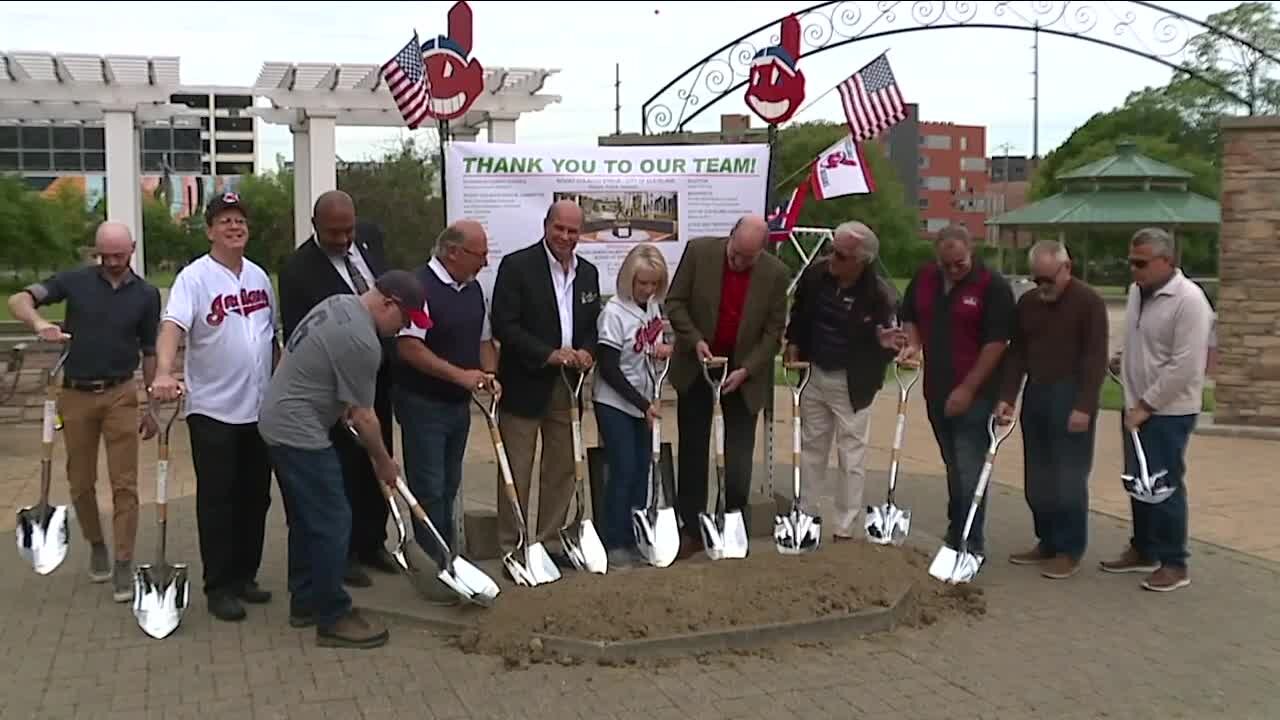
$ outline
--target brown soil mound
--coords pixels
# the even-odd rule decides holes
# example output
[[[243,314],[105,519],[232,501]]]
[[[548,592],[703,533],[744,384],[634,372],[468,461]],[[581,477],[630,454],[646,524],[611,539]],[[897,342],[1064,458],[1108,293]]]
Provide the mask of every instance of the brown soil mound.
[[[783,556],[768,548],[757,549],[747,559],[712,562],[701,555],[663,569],[641,568],[613,571],[604,577],[567,571],[559,582],[537,588],[507,587],[496,605],[478,618],[476,628],[463,634],[458,643],[463,650],[504,656],[512,666],[524,659],[542,660],[541,643],[531,638],[537,634],[597,641],[619,641],[657,638],[775,623],[803,621],[891,605],[913,582],[917,587],[915,612],[905,622],[928,625],[950,613],[985,614],[980,588],[945,588],[927,575],[929,557],[918,550],[858,543],[826,544],[817,552],[799,556]]]

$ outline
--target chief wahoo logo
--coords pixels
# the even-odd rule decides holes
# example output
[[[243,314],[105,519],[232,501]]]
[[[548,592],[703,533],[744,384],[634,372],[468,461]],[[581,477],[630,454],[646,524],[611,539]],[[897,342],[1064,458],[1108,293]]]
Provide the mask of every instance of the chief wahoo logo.
[[[427,76],[429,112],[432,117],[443,120],[450,120],[461,116],[468,110],[484,89],[484,71],[479,61],[471,56],[473,33],[472,11],[466,2],[456,2],[448,13],[448,36],[440,35],[422,45],[423,58]]]
[[[800,54],[800,24],[792,14],[782,21],[779,45],[762,49],[753,56],[748,87],[746,91],[746,102],[753,111],[768,124],[780,124],[791,118],[799,108],[805,97],[805,77],[797,67]]]

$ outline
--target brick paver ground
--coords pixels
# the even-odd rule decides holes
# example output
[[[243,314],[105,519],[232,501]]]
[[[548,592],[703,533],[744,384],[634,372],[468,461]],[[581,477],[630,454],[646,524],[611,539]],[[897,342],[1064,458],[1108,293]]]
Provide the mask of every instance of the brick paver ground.
[[[117,717],[570,718],[848,718],[869,715],[904,718],[1271,718],[1280,716],[1280,696],[1272,689],[1280,663],[1280,565],[1266,556],[1278,547],[1266,472],[1280,461],[1280,446],[1260,441],[1197,437],[1192,441],[1193,534],[1212,541],[1192,543],[1192,587],[1166,596],[1140,590],[1137,576],[1110,576],[1095,571],[1096,561],[1122,548],[1129,534],[1117,485],[1118,429],[1109,415],[1099,436],[1093,507],[1118,513],[1121,519],[1094,513],[1086,569],[1065,583],[1042,580],[1032,569],[1010,566],[1004,558],[1030,541],[1030,525],[1019,485],[1020,446],[1015,435],[1001,453],[988,519],[990,562],[979,579],[988,599],[988,615],[866,639],[833,639],[822,647],[782,648],[770,654],[683,661],[660,669],[540,666],[506,672],[497,659],[463,654],[420,626],[395,621],[390,645],[375,651],[317,650],[310,632],[290,629],[286,622],[283,513],[277,496],[272,508],[262,584],[279,594],[270,606],[250,608],[248,621],[232,625],[211,620],[198,593],[199,572],[192,497],[180,497],[171,506],[170,559],[191,562],[196,599],[177,635],[160,642],[140,633],[126,604],[111,603],[108,586],[87,583],[87,551],[77,534],[72,555],[56,574],[40,578],[21,565],[15,551],[0,552],[0,630],[7,651],[0,660],[0,718]],[[914,509],[916,533],[936,535],[943,523],[942,483],[926,421],[915,406],[899,502]],[[0,521],[12,528],[12,507],[34,501],[39,460],[28,440],[10,433],[0,440],[0,502],[10,504]],[[481,419],[476,416],[466,484],[470,506],[493,505],[491,453]],[[881,498],[892,399],[882,395],[876,409],[868,496]],[[153,443],[143,451],[144,518],[139,557],[151,557]],[[174,491],[189,496],[193,489],[184,425],[174,431]],[[406,594],[403,579],[377,575],[374,589],[352,591],[358,601],[376,605]],[[66,501],[64,473],[55,465],[55,500]],[[785,459],[786,427],[780,426],[778,459]],[[510,589],[501,600],[517,603],[524,589]],[[786,423],[786,395],[780,395],[778,422]],[[1216,512],[1224,518],[1222,528],[1207,520]]]

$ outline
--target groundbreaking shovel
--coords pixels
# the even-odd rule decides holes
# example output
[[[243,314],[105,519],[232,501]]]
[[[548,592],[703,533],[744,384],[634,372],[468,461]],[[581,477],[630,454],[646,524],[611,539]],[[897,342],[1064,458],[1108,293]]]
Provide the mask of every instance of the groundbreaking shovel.
[[[500,390],[492,393],[490,401],[487,406],[480,401],[479,394],[473,395],[473,399],[485,414],[503,481],[504,489],[518,525],[519,537],[516,549],[512,552],[504,554],[502,560],[508,571],[517,584],[530,587],[557,581],[561,578],[561,573],[541,543],[528,543],[528,531],[497,422],[497,409],[501,394]]]
[[[1141,502],[1149,504],[1158,504],[1169,498],[1176,490],[1167,479],[1168,469],[1161,470],[1155,473],[1150,473],[1138,430],[1130,430],[1130,435],[1139,467],[1138,477],[1126,473],[1121,476],[1123,487],[1130,496]],[[1123,384],[1118,376],[1108,368],[1109,376],[1123,389]]]
[[[748,540],[743,517],[740,510],[725,513],[725,500],[724,423],[722,409],[722,387],[728,372],[728,357],[714,357],[703,360],[702,368],[704,377],[711,386],[713,393],[713,432],[715,444],[717,484],[716,511],[714,517],[704,511],[699,514],[701,535],[707,555],[713,560],[746,558],[748,551]],[[718,379],[712,380],[711,368],[720,368]]]
[[[680,549],[680,534],[675,510],[663,495],[661,475],[661,421],[655,418],[652,431],[649,498],[646,508],[636,508],[632,510],[632,520],[633,532],[639,553],[650,565],[661,568],[668,567],[675,559]],[[663,361],[660,371],[656,366],[659,361],[649,354],[646,364],[653,387],[653,402],[660,402],[662,386],[670,366],[670,360]],[[663,508],[663,502],[669,503]]]
[[[904,435],[908,397],[911,389],[920,376],[920,368],[906,368],[895,362],[894,373],[899,389],[896,426],[891,453],[886,504],[866,507],[865,528],[866,538],[873,543],[883,545],[901,545],[908,536],[911,519],[911,509],[898,507],[895,503],[896,482],[898,474]],[[904,381],[903,374],[909,375]]]
[[[562,546],[567,556],[577,570],[600,574],[606,574],[608,564],[606,551],[591,520],[583,517],[585,507],[584,484],[586,453],[583,440],[580,403],[581,390],[588,372],[578,371],[576,382],[569,379],[569,369],[561,365],[561,375],[571,395],[572,413],[572,450],[574,458],[576,510],[573,520],[559,531]]]
[[[453,552],[402,479],[397,478],[397,490],[409,506],[412,513],[430,532],[445,562],[436,577],[465,601],[484,607],[491,607],[500,591],[496,583],[486,574],[475,565]],[[387,495],[389,503],[394,507],[396,503],[390,498],[389,490],[380,482]]]
[[[39,575],[48,575],[58,568],[67,556],[69,547],[68,507],[49,505],[58,388],[57,377],[68,356],[70,346],[68,340],[55,364],[46,375],[46,396],[43,406],[41,475],[40,500],[34,507],[23,507],[17,511],[15,532],[19,554]]]
[[[929,574],[940,581],[951,584],[961,584],[971,582],[977,575],[986,559],[983,555],[970,552],[968,546],[969,535],[978,509],[984,496],[992,471],[999,446],[1012,432],[1016,424],[1016,410],[1009,423],[997,432],[996,416],[992,414],[988,420],[988,432],[990,443],[963,530],[959,549],[953,549],[944,543],[929,567]]]
[[[167,480],[169,460],[169,435],[171,427],[179,412],[182,403],[180,397],[170,417],[159,433],[156,498],[158,537],[156,562],[139,564],[135,571],[133,612],[141,629],[152,638],[163,639],[177,629],[188,604],[189,592],[188,565],[184,563],[169,564],[166,559],[167,513]],[[154,417],[155,400],[149,400],[148,412]]]
[[[776,549],[780,554],[795,555],[810,552],[818,548],[821,538],[821,517],[802,512],[801,495],[801,428],[800,399],[811,377],[809,362],[784,362],[785,375],[792,391],[793,447],[793,498],[792,507],[789,514],[775,515],[774,536]],[[795,384],[790,383],[792,369],[800,376]]]

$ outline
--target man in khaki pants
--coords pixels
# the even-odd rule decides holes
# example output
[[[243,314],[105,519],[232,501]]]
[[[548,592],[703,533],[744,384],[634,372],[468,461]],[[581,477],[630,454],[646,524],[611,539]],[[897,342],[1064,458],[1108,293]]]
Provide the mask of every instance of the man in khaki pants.
[[[148,440],[156,434],[155,420],[148,415],[139,416],[138,387],[133,378],[141,356],[145,385],[149,387],[156,368],[155,350],[161,304],[158,290],[133,272],[130,266],[135,244],[126,225],[109,221],[99,226],[94,241],[99,263],[58,273],[9,297],[10,312],[48,342],[71,342],[59,403],[67,456],[66,467],[72,502],[84,537],[91,543],[90,576],[94,582],[113,581],[113,598],[120,603],[132,600],[132,560],[138,520],[137,478],[139,431]],[[114,572],[107,552],[96,495],[99,440],[105,441],[113,508]],[[41,317],[36,308],[66,301],[66,331]]]
[[[878,255],[879,239],[865,224],[849,221],[835,228],[830,255],[812,264],[797,283],[786,332],[788,361],[809,361],[811,377],[801,401],[802,437],[802,477],[819,487],[826,488],[828,458],[834,438],[840,472],[834,484],[836,518],[832,528],[835,541],[862,539],[855,526],[861,508],[865,479],[864,466],[872,401],[882,385],[887,366],[894,356],[902,333],[892,327],[896,309],[896,292],[870,268]],[[817,515],[817,493],[806,493],[803,511]]]

